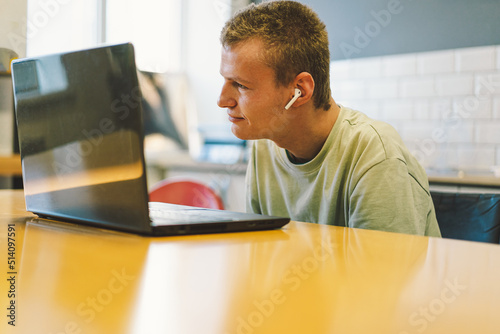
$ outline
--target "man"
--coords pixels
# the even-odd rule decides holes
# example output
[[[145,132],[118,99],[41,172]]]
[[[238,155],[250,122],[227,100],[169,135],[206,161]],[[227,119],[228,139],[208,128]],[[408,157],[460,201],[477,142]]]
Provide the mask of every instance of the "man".
[[[330,93],[328,40],[325,26],[311,9],[299,3],[290,1],[275,1],[250,6],[238,13],[224,25],[221,35],[221,74],[225,81],[217,104],[222,108],[226,108],[234,135],[241,139],[254,140],[247,173],[247,209],[252,212],[289,217],[293,220],[343,226],[433,236],[440,236],[425,171],[408,151],[396,131],[387,124],[373,120],[359,112],[336,104]]]

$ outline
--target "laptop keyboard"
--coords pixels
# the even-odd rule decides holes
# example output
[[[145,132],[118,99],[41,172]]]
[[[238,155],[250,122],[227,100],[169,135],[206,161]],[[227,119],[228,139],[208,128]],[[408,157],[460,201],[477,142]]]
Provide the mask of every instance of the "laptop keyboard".
[[[224,221],[231,221],[235,220],[221,210],[220,214],[211,210],[208,213],[207,210],[198,209],[174,210],[168,210],[153,208],[149,208],[149,214],[153,225],[164,225],[176,223],[177,224],[187,224],[191,223],[193,224],[205,222]]]

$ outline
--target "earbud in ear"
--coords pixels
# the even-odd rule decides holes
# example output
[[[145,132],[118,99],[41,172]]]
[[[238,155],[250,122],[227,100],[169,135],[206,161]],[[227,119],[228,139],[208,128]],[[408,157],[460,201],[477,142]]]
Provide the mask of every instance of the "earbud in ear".
[[[285,110],[288,110],[295,102],[301,95],[301,90],[297,88],[295,88],[295,93],[293,97],[285,107]]]

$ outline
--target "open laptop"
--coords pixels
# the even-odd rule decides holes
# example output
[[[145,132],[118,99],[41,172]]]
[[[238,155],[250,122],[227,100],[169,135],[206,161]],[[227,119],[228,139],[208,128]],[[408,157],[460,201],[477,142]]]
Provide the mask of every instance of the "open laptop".
[[[142,97],[137,76],[133,46],[129,43],[84,50],[17,60],[12,63],[12,72],[16,115],[22,164],[25,200],[27,209],[40,217],[147,235],[178,235],[276,229],[290,222],[288,218],[198,208],[162,203],[148,203],[148,195],[143,148],[144,133],[141,101]]]

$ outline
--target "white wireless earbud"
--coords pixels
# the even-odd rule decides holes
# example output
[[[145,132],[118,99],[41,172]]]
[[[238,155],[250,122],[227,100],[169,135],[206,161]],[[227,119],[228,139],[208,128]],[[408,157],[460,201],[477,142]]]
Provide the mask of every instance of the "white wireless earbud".
[[[301,90],[297,88],[295,88],[295,93],[293,97],[285,107],[285,110],[288,110],[295,102],[301,95]]]

